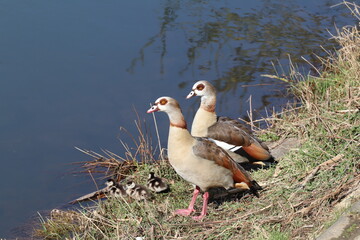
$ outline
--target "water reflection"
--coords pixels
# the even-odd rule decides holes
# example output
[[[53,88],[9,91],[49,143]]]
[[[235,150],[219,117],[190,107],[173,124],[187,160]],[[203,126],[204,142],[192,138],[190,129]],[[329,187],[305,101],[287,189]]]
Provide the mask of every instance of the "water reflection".
[[[305,65],[302,56],[315,66],[320,67],[316,55],[323,55],[320,45],[329,50],[335,47],[329,37],[327,29],[333,29],[335,24],[342,26],[344,22],[349,23],[347,10],[341,7],[329,8],[339,1],[287,1],[283,0],[273,1],[268,0],[247,2],[229,2],[222,4],[217,1],[164,1],[159,31],[148,40],[139,51],[138,57],[134,58],[128,70],[133,73],[140,69],[140,63],[143,64],[148,48],[158,49],[159,71],[161,75],[165,75],[166,71],[164,67],[172,49],[180,45],[185,51],[176,57],[183,61],[178,61],[177,71],[180,76],[191,76],[191,78],[184,78],[178,85],[180,89],[189,89],[190,85],[200,76],[209,76],[219,91],[224,93],[239,94],[238,100],[248,95],[248,89],[238,87],[247,83],[255,84],[277,82],[259,76],[263,73],[274,73],[274,62],[276,67],[279,61],[286,68],[290,55],[294,65]],[[283,97],[283,94],[272,93],[263,98],[262,104],[259,109],[269,105],[271,101],[264,99]],[[263,96],[264,88],[255,92]],[[305,66],[305,71],[311,71],[310,66]],[[221,102],[229,104],[228,100],[221,99]],[[229,94],[222,94],[222,98]],[[177,41],[173,41],[175,37]]]

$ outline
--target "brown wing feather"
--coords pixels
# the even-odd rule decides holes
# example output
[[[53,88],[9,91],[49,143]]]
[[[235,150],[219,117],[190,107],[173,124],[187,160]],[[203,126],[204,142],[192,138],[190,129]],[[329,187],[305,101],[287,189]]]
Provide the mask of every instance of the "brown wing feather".
[[[243,146],[243,150],[252,157],[258,160],[262,160],[263,161],[267,160],[272,157],[271,156],[269,152],[270,151],[265,150],[258,142],[255,142],[250,145],[245,147],[246,146]]]
[[[233,145],[240,146],[248,146],[250,145],[252,141],[249,130],[240,124],[239,127],[235,120],[230,119],[225,117],[220,117],[217,122],[208,128],[207,137],[208,137],[228,143]]]
[[[261,188],[244,169],[233,160],[222,148],[217,146],[214,142],[205,138],[196,138],[197,140],[196,144],[193,147],[193,151],[196,156],[212,161],[219,165],[228,169],[233,173],[233,178],[235,183],[239,183],[244,182],[251,188],[255,188],[255,190],[259,190]]]
[[[238,121],[225,117],[219,117],[217,122],[208,128],[207,137],[222,141],[234,145],[239,146],[243,146],[243,148],[248,154],[256,159],[261,160],[266,160],[272,157],[271,156],[266,145],[253,136],[252,137],[251,131]]]

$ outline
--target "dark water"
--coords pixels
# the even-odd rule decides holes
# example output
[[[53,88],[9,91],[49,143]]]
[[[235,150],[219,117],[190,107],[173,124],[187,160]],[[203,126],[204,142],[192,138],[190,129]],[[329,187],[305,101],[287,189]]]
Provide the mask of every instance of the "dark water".
[[[206,79],[214,83],[220,91],[218,113],[233,117],[244,116],[249,107],[247,100],[251,94],[253,107],[261,114],[265,114],[264,109],[280,108],[287,100],[284,94],[285,85],[276,80],[265,78],[260,74],[274,74],[273,61],[278,68],[278,61],[287,69],[289,54],[294,63],[306,72],[310,69],[301,59],[302,55],[316,65],[312,52],[320,53],[319,44],[328,49],[333,49],[327,29],[334,33],[334,24],[340,27],[356,22],[344,7],[329,8],[340,1],[304,1],[266,0],[241,1],[189,0],[159,1],[31,0],[0,0],[0,151],[1,157],[0,180],[0,237],[8,237],[21,234],[15,228],[23,224],[38,211],[59,207],[78,196],[96,188],[88,176],[71,174],[80,169],[71,163],[90,159],[76,150],[74,146],[97,151],[107,149],[121,155],[124,151],[118,139],[121,125],[136,135],[134,124],[135,116],[133,106],[152,127],[152,116],[144,114],[150,103],[164,94],[179,99],[187,118],[190,122],[199,101],[184,100],[195,80]],[[166,142],[168,121],[163,113],[158,118],[162,139]],[[261,86],[245,86],[243,85],[266,84]]]

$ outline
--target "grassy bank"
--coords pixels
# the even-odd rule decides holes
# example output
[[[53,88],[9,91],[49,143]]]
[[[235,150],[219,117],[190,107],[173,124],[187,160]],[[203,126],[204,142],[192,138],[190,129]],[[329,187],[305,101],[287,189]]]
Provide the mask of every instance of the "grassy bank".
[[[83,165],[89,171],[103,170],[107,176],[115,173],[121,178],[131,175],[137,183],[145,183],[150,170],[170,180],[172,192],[158,195],[152,201],[142,202],[113,198],[95,203],[95,208],[82,208],[78,211],[53,212],[51,217],[42,220],[42,227],[36,231],[36,235],[46,239],[62,239],[66,238],[85,239],[134,239],[139,236],[148,239],[306,239],[315,237],[335,219],[341,211],[335,207],[359,188],[360,180],[359,142],[360,124],[360,32],[357,27],[343,28],[335,37],[340,48],[323,60],[323,69],[318,69],[319,76],[303,76],[295,72],[287,79],[291,84],[290,90],[296,102],[281,113],[267,119],[270,128],[258,131],[259,136],[265,140],[278,139],[277,145],[290,136],[300,140],[302,144],[280,159],[277,165],[269,169],[262,169],[252,172],[252,176],[264,187],[260,198],[246,195],[242,197],[221,202],[212,202],[209,207],[209,215],[201,222],[196,222],[190,218],[172,215],[175,209],[187,207],[193,188],[176,174],[166,160],[152,155],[157,143],[152,143],[146,134],[146,128],[138,123],[139,135],[135,140],[137,151],[128,150],[126,156],[118,156],[109,152],[99,154],[86,151],[93,159]],[[199,198],[195,209],[201,209],[201,202]]]

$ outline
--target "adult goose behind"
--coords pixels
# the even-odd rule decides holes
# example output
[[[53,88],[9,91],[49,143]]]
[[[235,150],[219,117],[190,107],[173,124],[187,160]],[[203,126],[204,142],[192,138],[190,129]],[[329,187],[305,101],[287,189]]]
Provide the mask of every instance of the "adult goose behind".
[[[195,83],[191,91],[186,98],[188,99],[194,96],[201,96],[201,104],[195,115],[191,130],[191,135],[199,137],[208,137],[214,139],[219,146],[223,147],[234,160],[239,163],[251,161],[257,164],[266,165],[260,161],[265,161],[271,159],[272,157],[267,146],[259,141],[252,135],[250,130],[237,121],[226,117],[218,117],[215,112],[216,104],[216,89],[210,82],[203,80]],[[240,154],[242,148],[249,156],[247,159]]]
[[[169,162],[178,174],[187,181],[196,186],[188,209],[179,209],[174,213],[182,215],[190,215],[194,210],[194,204],[201,189],[204,193],[203,198],[203,207],[200,215],[192,218],[199,220],[206,215],[209,196],[208,189],[215,187],[223,187],[226,189],[235,188],[248,189],[258,196],[257,190],[260,190],[261,188],[242,167],[237,164],[223,149],[219,147],[212,141],[206,138],[193,137],[189,132],[178,102],[174,99],[169,97],[161,97],[156,100],[154,105],[146,112],[150,113],[160,111],[167,113],[170,123],[168,142],[168,154]]]

